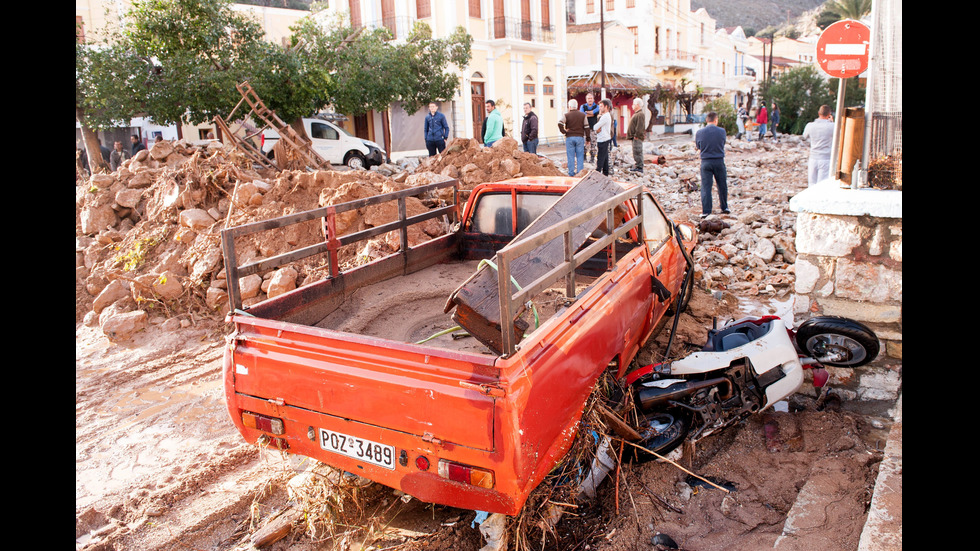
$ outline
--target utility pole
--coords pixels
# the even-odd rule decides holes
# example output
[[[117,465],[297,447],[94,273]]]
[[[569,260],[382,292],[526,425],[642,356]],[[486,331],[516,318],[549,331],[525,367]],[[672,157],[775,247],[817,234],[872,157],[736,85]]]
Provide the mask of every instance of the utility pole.
[[[599,4],[600,18],[600,41],[601,85],[601,99],[606,99],[605,65],[604,44],[604,2],[600,0]]]

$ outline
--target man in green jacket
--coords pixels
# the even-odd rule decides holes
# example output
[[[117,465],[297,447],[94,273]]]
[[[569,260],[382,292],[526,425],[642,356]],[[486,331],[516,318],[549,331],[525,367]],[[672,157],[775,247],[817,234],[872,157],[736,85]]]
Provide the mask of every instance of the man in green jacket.
[[[643,141],[645,133],[645,116],[643,110],[643,100],[640,98],[634,98],[632,106],[634,113],[631,118],[628,126],[627,135],[627,139],[631,139],[633,156],[635,163],[635,167],[629,169],[633,172],[643,173]]]
[[[488,147],[492,146],[494,142],[502,138],[503,121],[500,112],[495,109],[495,102],[492,100],[487,100],[485,104],[488,116],[487,119],[486,132],[484,136],[484,144]]]

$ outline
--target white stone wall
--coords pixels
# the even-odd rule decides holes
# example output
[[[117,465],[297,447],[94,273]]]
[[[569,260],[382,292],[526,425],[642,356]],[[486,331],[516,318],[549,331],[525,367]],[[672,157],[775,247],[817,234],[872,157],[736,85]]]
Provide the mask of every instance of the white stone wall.
[[[873,366],[856,369],[830,369],[838,384],[842,384],[851,397],[870,400],[894,399],[900,392],[902,347],[902,238],[901,195],[887,194],[877,190],[842,190],[834,183],[810,188],[791,200],[791,208],[798,212],[796,223],[795,302],[794,311],[797,323],[817,315],[843,316],[863,323],[875,331],[883,346],[878,359]]]

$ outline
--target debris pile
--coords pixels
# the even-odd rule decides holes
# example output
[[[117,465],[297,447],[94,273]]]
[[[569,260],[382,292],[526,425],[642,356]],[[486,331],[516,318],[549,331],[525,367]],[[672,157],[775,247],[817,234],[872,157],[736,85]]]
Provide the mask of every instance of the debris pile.
[[[656,146],[648,142],[644,144],[644,173],[639,174],[628,171],[633,165],[631,149],[624,145],[613,150],[613,177],[624,182],[643,183],[649,186],[668,214],[676,220],[690,220],[701,229],[693,257],[698,264],[695,274],[700,286],[721,293],[736,293],[740,295],[781,297],[791,292],[795,281],[795,214],[789,210],[789,198],[805,188],[808,145],[797,136],[782,136],[779,142],[740,141],[729,138],[726,158],[729,214],[719,214],[717,187],[712,190],[713,215],[701,221],[700,162],[693,140]],[[663,164],[652,162],[661,157],[666,160]]]
[[[446,149],[438,155],[424,159],[418,167],[419,171],[432,172],[449,178],[460,179],[461,189],[468,190],[480,183],[498,181],[525,176],[562,176],[567,174],[551,160],[534,154],[523,152],[519,143],[511,137],[504,137],[496,142],[490,147],[486,147],[475,139],[456,138],[447,143]]]
[[[425,173],[404,175],[400,182],[373,171],[316,171],[256,169],[246,156],[215,141],[201,148],[181,141],[161,142],[129,159],[115,173],[94,175],[76,189],[76,320],[99,325],[111,340],[124,341],[151,323],[167,324],[168,329],[190,325],[201,319],[222,319],[228,308],[220,234],[221,229],[424,184],[445,178]],[[241,285],[246,306],[326,276],[325,258],[313,257],[264,274],[242,278]],[[245,236],[237,243],[239,265],[324,241],[323,228],[312,220],[277,231]],[[342,235],[397,220],[397,207],[392,204],[364,208],[339,219],[338,233]],[[341,265],[347,267],[400,247],[397,231],[377,237],[359,251],[354,244],[340,250]],[[409,228],[410,246],[445,232],[448,226],[438,219]],[[418,197],[407,200],[409,217],[440,204],[438,197]]]

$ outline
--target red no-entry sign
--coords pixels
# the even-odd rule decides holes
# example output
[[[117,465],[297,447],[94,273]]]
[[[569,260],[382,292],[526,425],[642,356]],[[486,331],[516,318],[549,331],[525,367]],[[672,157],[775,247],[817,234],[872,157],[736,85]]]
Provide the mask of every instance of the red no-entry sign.
[[[816,53],[819,66],[829,76],[842,79],[856,77],[868,69],[870,29],[861,22],[849,19],[833,23],[822,32],[817,42]]]

